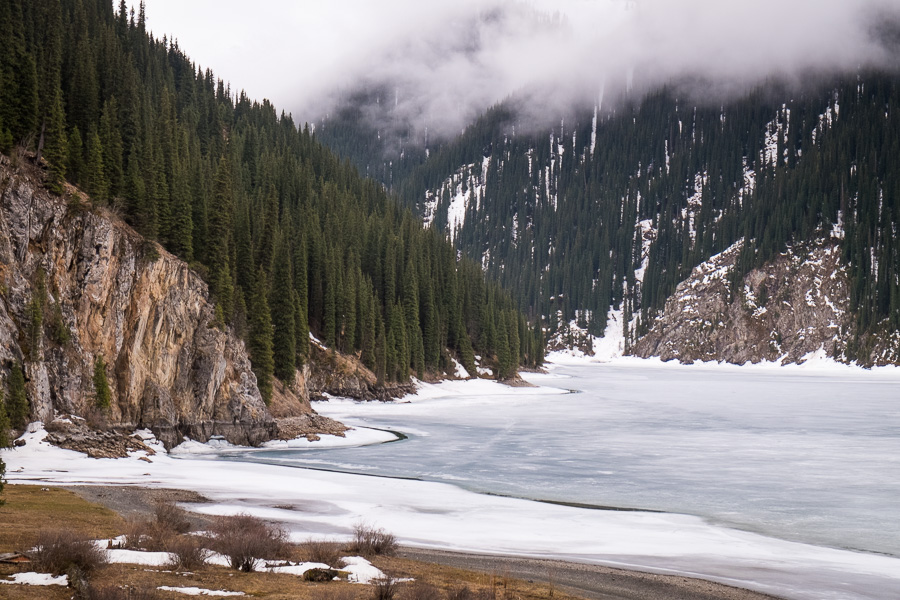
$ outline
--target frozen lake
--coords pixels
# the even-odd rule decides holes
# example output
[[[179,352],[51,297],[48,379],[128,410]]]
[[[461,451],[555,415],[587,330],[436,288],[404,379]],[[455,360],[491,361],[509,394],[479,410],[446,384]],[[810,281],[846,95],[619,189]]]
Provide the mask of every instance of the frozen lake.
[[[426,385],[407,402],[388,404],[332,400],[315,408],[358,427],[344,439],[327,436],[320,443],[297,440],[269,449],[244,449],[217,442],[187,442],[168,455],[160,450],[150,458],[137,452],[125,460],[97,460],[47,444],[41,423],[30,425],[23,448],[1,450],[10,483],[134,485],[197,490],[211,501],[187,507],[208,514],[248,513],[283,523],[296,541],[320,537],[345,538],[360,521],[387,529],[405,544],[421,547],[555,558],[705,578],[794,600],[897,600],[900,596],[900,450],[899,370],[867,372],[856,369],[685,367],[625,359],[606,364],[556,366],[546,375],[528,375],[537,388],[511,388],[483,380]],[[661,511],[595,510],[590,506]]]
[[[900,373],[842,369],[683,367],[620,360],[609,364],[556,366],[549,375],[525,375],[541,389],[501,391],[469,385],[460,396],[451,383],[426,390],[409,404],[335,402],[317,403],[316,410],[350,424],[402,432],[408,439],[388,444],[321,450],[258,450],[226,454],[229,459],[450,483],[470,491],[531,499],[609,507],[646,509],[695,515],[719,525],[811,544],[900,555]]]

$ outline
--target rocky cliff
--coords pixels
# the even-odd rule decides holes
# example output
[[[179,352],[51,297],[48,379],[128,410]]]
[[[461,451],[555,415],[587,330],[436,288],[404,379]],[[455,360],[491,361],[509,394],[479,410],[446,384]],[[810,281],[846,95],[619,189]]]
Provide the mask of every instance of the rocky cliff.
[[[149,427],[169,447],[187,436],[202,442],[217,434],[236,444],[254,445],[277,436],[276,423],[260,396],[244,345],[231,331],[216,327],[206,284],[186,264],[140,236],[105,209],[92,209],[73,187],[61,197],[51,196],[40,183],[41,172],[24,159],[15,167],[0,154],[0,365],[4,378],[13,364],[24,364],[33,418],[51,422],[55,413],[89,414],[95,411],[94,367],[98,358],[104,360],[113,401],[103,416],[111,424],[129,428]],[[288,391],[294,416],[312,411],[303,395]],[[35,304],[40,305],[42,322],[35,325]]]
[[[842,362],[858,362],[865,366],[896,364],[900,359],[900,337],[888,328],[878,335],[857,337],[854,316],[850,309],[850,283],[840,256],[839,239],[831,238],[792,248],[764,266],[747,274],[735,289],[728,283],[742,245],[736,245],[696,267],[668,300],[662,313],[653,320],[647,333],[635,341],[630,350],[633,355],[686,362],[715,360],[739,364],[763,361],[781,361],[785,363],[802,363],[813,355],[828,356]]]

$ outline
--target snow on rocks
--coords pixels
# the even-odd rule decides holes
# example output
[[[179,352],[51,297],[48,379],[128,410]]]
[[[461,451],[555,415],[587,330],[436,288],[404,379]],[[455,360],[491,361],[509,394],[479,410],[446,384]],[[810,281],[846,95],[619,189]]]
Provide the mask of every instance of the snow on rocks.
[[[55,585],[62,586],[68,586],[68,579],[66,575],[55,577],[51,574],[47,574],[32,572],[12,574],[9,579],[0,579],[0,584],[30,585],[37,586],[51,586]]]
[[[347,557],[341,558],[344,564],[343,571],[349,573],[348,579],[351,583],[368,584],[375,580],[384,578],[385,574],[373,565],[367,560],[358,556],[353,557]]]

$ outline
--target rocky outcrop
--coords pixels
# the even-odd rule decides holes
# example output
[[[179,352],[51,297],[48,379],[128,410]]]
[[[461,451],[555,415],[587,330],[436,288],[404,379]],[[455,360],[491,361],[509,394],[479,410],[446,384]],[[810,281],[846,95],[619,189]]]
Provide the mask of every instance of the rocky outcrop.
[[[415,384],[403,384],[379,385],[375,374],[367,368],[356,357],[343,355],[327,348],[315,340],[311,340],[310,347],[311,356],[309,367],[303,370],[306,387],[311,400],[325,399],[326,395],[350,398],[358,400],[377,400],[388,401],[415,392]]]
[[[65,417],[54,421],[50,426],[45,441],[62,448],[84,453],[93,458],[125,458],[132,452],[145,452],[144,460],[150,461],[146,456],[153,456],[157,452],[144,443],[144,439],[139,435],[122,431],[108,430],[98,430],[78,421],[76,417]]]
[[[236,444],[254,445],[276,437],[278,428],[260,395],[243,342],[230,331],[217,327],[205,282],[182,261],[142,238],[105,209],[90,209],[71,186],[62,198],[50,195],[40,183],[41,173],[29,163],[15,168],[0,155],[0,364],[7,373],[12,363],[24,363],[33,418],[50,422],[56,412],[84,415],[94,410],[95,394],[92,378],[96,359],[104,359],[113,400],[106,416],[111,425],[133,428],[150,428],[169,448],[186,436],[202,442],[217,434]],[[41,279],[44,287],[43,324],[36,332],[28,306],[41,294]],[[307,400],[294,398],[293,410],[296,415],[311,412]]]
[[[320,434],[324,434],[344,437],[349,428],[334,420],[315,413],[300,416],[277,419],[278,429],[278,439],[283,440],[290,440],[305,436],[309,441],[318,441]]]
[[[675,359],[686,362],[715,360],[739,364],[764,360],[797,363],[814,353],[824,354],[842,361],[847,359],[847,343],[853,336],[854,320],[849,308],[849,280],[841,260],[838,240],[822,240],[816,243],[792,248],[764,266],[747,274],[736,291],[728,282],[741,248],[738,244],[698,266],[667,301],[664,310],[652,323],[648,333],[634,343],[630,353],[643,357],[657,356],[665,360]]]

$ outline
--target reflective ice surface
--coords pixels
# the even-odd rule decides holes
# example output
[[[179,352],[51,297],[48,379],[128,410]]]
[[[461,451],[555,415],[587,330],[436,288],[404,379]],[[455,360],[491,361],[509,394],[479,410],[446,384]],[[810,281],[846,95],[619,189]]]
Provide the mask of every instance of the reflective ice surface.
[[[545,388],[481,394],[476,383],[462,396],[453,392],[453,384],[430,389],[406,404],[356,403],[340,400],[316,405],[319,412],[359,425],[402,432],[408,438],[399,442],[365,447],[321,450],[275,450],[230,454],[230,458],[368,474],[448,482],[470,490],[549,501],[675,512],[701,516],[715,523],[797,541],[900,555],[900,375],[851,370],[809,371],[798,369],[715,367],[678,367],[625,361],[620,363],[557,367],[548,375],[526,376]]]

